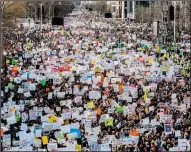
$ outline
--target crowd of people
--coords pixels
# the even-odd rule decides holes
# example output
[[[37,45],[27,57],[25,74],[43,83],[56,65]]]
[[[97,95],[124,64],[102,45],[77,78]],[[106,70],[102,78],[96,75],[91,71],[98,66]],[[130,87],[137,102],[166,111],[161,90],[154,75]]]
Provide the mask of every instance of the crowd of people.
[[[4,151],[100,151],[177,151],[189,151],[190,149],[191,120],[190,97],[190,52],[187,46],[190,42],[190,40],[183,41],[175,46],[170,44],[162,46],[156,43],[156,39],[152,33],[152,28],[147,25],[143,26],[135,23],[127,23],[121,20],[100,18],[88,13],[75,17],[70,17],[66,26],[56,28],[54,27],[45,29],[41,32],[36,29],[12,32],[13,36],[6,40],[7,45],[3,50],[7,52],[2,69],[1,100],[1,143]]]

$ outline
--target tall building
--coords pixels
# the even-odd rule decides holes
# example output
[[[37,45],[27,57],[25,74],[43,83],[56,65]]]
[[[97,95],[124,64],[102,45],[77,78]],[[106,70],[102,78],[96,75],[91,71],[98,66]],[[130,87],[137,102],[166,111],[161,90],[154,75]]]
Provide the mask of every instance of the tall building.
[[[116,1],[116,18],[127,19],[129,19],[134,20],[135,18],[135,2],[133,1]]]
[[[117,14],[116,16],[116,1],[111,1],[111,9],[112,17],[115,18],[116,18]]]
[[[130,1],[128,0],[122,1],[122,0],[120,1],[116,1],[116,17],[119,18],[126,19],[135,20],[135,16],[136,10],[135,12],[136,5],[142,5],[146,7],[150,6],[149,5],[149,1],[145,1],[141,2],[137,1],[138,2],[134,1]]]
[[[125,5],[124,3],[125,7],[125,18],[132,20],[135,20],[135,10],[136,2],[134,1],[125,1]]]
[[[123,1],[116,1],[116,18],[122,18],[122,7]]]

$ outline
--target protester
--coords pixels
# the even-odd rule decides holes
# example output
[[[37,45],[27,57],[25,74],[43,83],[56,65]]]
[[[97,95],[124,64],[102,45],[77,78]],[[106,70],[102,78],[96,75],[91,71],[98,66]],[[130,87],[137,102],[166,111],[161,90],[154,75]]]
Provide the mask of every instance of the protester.
[[[190,151],[190,123],[191,119],[190,98],[190,69],[189,60],[190,52],[183,47],[189,43],[189,41],[178,48],[164,49],[156,43],[156,39],[152,34],[151,28],[147,24],[144,31],[141,31],[140,25],[135,23],[127,23],[120,20],[108,19],[96,17],[92,14],[84,14],[79,17],[69,17],[67,24],[64,28],[59,28],[45,29],[42,34],[36,29],[30,31],[22,32],[22,36],[18,36],[20,31],[15,31],[15,37],[6,40],[7,47],[5,48],[8,53],[6,60],[6,74],[2,79],[1,136],[3,151],[35,151],[119,151]],[[2,70],[4,73],[5,67]]]

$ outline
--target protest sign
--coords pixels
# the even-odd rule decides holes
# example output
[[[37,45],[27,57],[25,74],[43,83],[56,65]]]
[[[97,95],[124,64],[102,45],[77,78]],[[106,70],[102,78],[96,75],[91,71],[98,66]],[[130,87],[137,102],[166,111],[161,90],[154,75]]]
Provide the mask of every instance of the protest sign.
[[[175,137],[180,137],[181,135],[181,134],[180,130],[176,130],[178,131],[175,131]]]
[[[111,78],[111,83],[113,84],[117,82],[121,82],[122,80],[122,78],[118,77],[120,78],[114,77]]]
[[[160,150],[160,144],[153,145],[154,138],[157,133],[165,134],[170,136],[175,134],[175,138],[164,138],[162,144],[162,148],[171,151],[186,151],[190,150],[190,140],[187,140],[190,135],[189,128],[190,117],[189,112],[190,105],[189,80],[189,52],[186,50],[188,41],[183,39],[185,44],[176,43],[178,47],[174,46],[169,42],[163,46],[158,44],[154,46],[155,38],[150,30],[151,26],[146,23],[141,24],[134,22],[127,23],[122,20],[118,20],[114,18],[109,19],[97,16],[95,12],[83,11],[77,11],[80,15],[69,14],[65,19],[65,27],[50,27],[45,24],[42,35],[36,27],[22,30],[9,29],[6,35],[6,27],[3,35],[6,41],[5,48],[7,44],[5,60],[6,65],[2,67],[1,71],[3,75],[2,84],[2,94],[1,123],[2,151],[79,151],[112,151],[132,151],[132,149],[136,151],[144,149],[141,145],[146,145],[146,151],[150,150],[153,151]],[[164,143],[178,143],[178,145],[168,145],[165,147]],[[163,129],[160,129],[160,122],[164,124]],[[40,39],[41,43],[36,43]],[[138,31],[142,28],[142,32]]]
[[[123,143],[124,145],[128,145],[132,144],[133,140],[132,142],[132,137],[126,137],[124,138],[123,139]]]
[[[59,148],[58,147],[57,143],[48,143],[47,146],[48,151],[55,151]]]
[[[169,123],[172,119],[172,115],[160,115],[160,122],[166,122],[167,120]]]
[[[172,132],[172,128],[171,124],[165,124],[165,130],[166,134],[171,134]]]
[[[105,126],[113,126],[113,118],[108,118],[106,119],[105,120]]]
[[[89,91],[89,99],[100,99],[101,97],[101,93],[98,91]]]
[[[180,151],[186,151],[187,147],[187,139],[178,139],[178,146],[180,149]]]

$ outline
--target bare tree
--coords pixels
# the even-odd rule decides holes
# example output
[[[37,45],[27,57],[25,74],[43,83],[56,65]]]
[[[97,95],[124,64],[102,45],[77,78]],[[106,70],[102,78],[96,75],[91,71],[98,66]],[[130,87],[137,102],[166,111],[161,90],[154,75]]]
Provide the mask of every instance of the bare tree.
[[[4,28],[5,26],[8,27],[15,27],[16,25],[17,18],[24,17],[26,14],[25,3],[16,1],[3,1],[2,3],[2,7],[1,10],[2,8],[3,24]]]
[[[31,14],[30,11],[31,13],[31,5],[32,5],[38,9],[36,10],[40,9],[40,4],[43,3],[43,18],[46,19],[44,18],[49,18],[50,13],[52,17],[53,11],[55,16],[59,16],[63,17],[61,16],[68,14],[66,13],[70,13],[70,11],[74,8],[74,4],[72,2],[68,1],[58,2],[60,3],[56,2],[52,2],[48,1],[46,2],[37,1],[35,2],[26,2],[27,4],[26,3],[28,15],[33,16],[34,18],[34,13]],[[37,14],[35,15],[39,16],[38,12],[36,12]]]
[[[43,18],[47,18],[49,14],[49,11],[50,5],[53,3],[49,1],[35,1],[33,2],[26,2],[26,7],[28,14],[28,16],[33,16],[34,18],[35,14],[34,14],[35,12],[37,16],[40,17],[40,10],[39,12],[40,8],[40,4],[43,4]],[[33,11],[34,9],[33,8],[36,7],[37,12]],[[32,9],[31,5],[35,6],[33,7]]]
[[[107,10],[107,3],[104,1],[97,1],[94,3],[86,4],[85,7],[87,8],[91,8],[95,11],[97,11],[101,13],[105,13]]]
[[[162,5],[159,3],[153,3],[152,5],[151,3],[151,8],[143,6],[137,5],[139,6],[136,6],[135,14],[135,18],[136,22],[149,22],[153,23],[151,22],[158,20],[162,20]]]
[[[190,30],[190,29],[191,23],[190,25],[191,20],[190,19],[191,15],[190,11],[191,13],[191,1],[183,1],[180,5],[179,20],[179,27],[178,27],[180,31],[182,31],[189,32]]]

